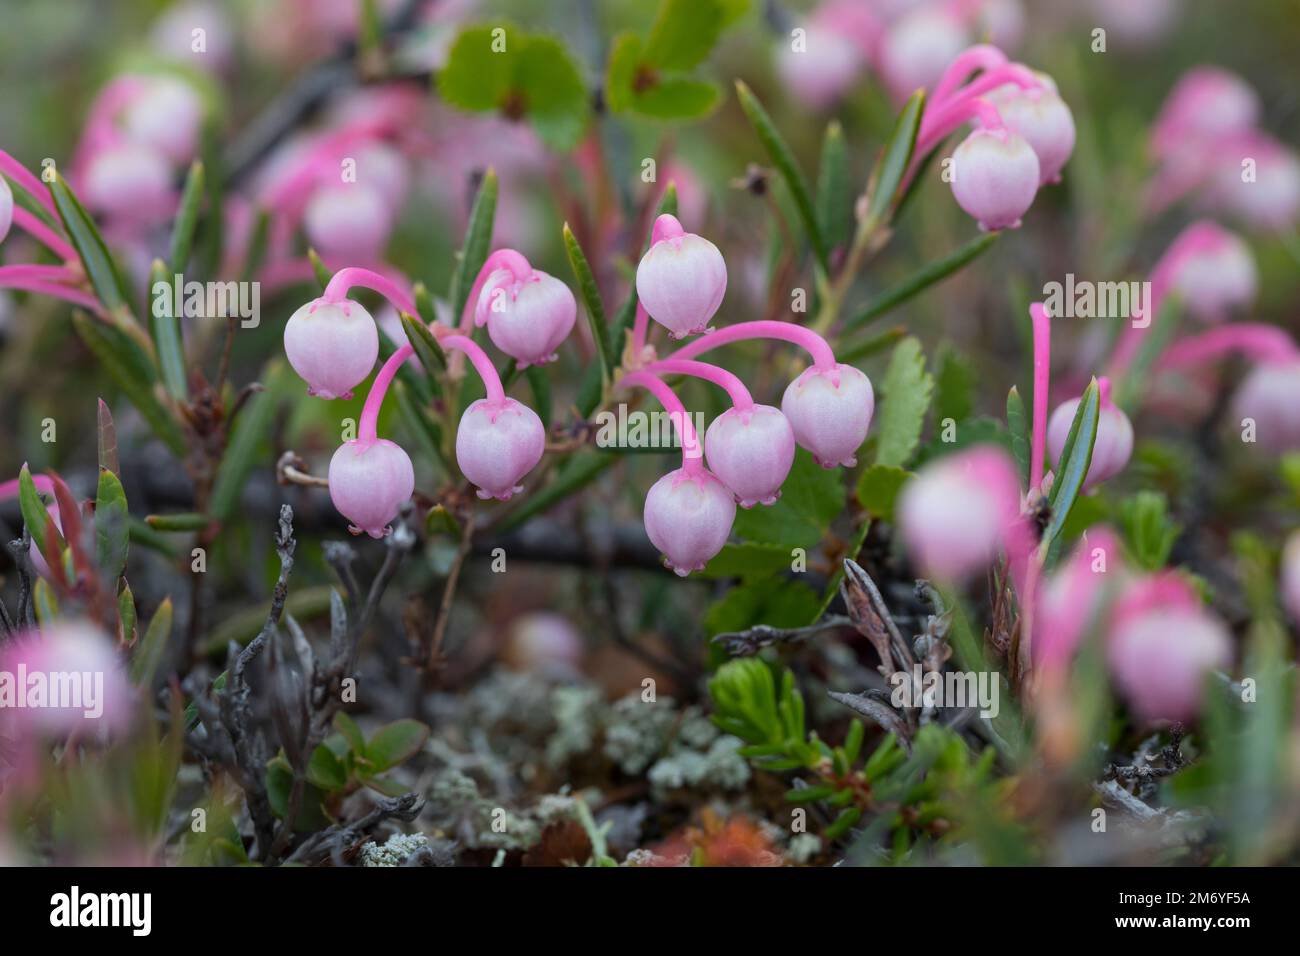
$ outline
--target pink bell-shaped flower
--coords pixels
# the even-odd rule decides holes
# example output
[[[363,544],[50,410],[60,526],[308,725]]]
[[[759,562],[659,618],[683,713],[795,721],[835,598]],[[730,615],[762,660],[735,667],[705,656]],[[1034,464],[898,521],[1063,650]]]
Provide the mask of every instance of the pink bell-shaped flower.
[[[1178,263],[1173,280],[1173,287],[1191,314],[1204,322],[1221,322],[1234,312],[1248,309],[1255,301],[1258,283],[1256,264],[1248,246],[1239,236],[1213,226],[1203,242],[1188,250]]]
[[[465,411],[460,421],[456,438],[456,458],[461,471],[478,489],[478,496],[483,499],[507,500],[522,489],[519,482],[541,459],[545,446],[545,429],[539,417],[530,407],[506,397],[502,402],[494,404],[487,399],[476,400]]]
[[[708,331],[708,323],[721,305],[727,286],[727,270],[722,254],[712,242],[700,236],[685,232],[675,217],[664,213],[656,222],[654,233],[656,239],[638,266],[636,277],[637,295],[650,317],[667,328],[674,339]]]
[[[8,183],[4,178],[0,176],[0,242],[3,242],[11,227],[13,215],[14,203],[13,195]]]
[[[1108,396],[1103,395],[1098,420],[1097,432],[1088,472],[1083,487],[1088,489],[1115,476],[1125,468],[1132,454],[1134,438],[1133,428],[1126,414],[1111,402]],[[1048,427],[1048,445],[1052,462],[1059,462],[1080,402],[1079,397],[1062,403],[1052,414]]]
[[[89,163],[85,175],[84,196],[91,209],[134,222],[148,222],[170,214],[173,195],[172,170],[163,153],[147,145],[125,141],[98,152]]]
[[[492,271],[485,281],[475,309],[476,325],[487,326],[489,338],[502,352],[516,359],[521,368],[554,360],[556,351],[572,329],[576,320],[576,300],[567,285],[545,272],[534,270],[521,280],[509,267]]]
[[[1280,589],[1283,603],[1295,623],[1300,626],[1300,530],[1292,533],[1285,544],[1282,557]]]
[[[732,408],[715,418],[706,431],[704,446],[709,468],[734,494],[742,508],[749,508],[758,503],[772,505],[780,495],[780,489],[792,466],[795,450],[795,437],[789,422],[779,409],[765,405],[754,405],[746,409]]]
[[[781,410],[789,422],[797,443],[811,452],[817,463],[827,468],[839,465],[851,466],[856,464],[856,452],[866,438],[874,410],[874,395],[869,378],[854,366],[839,364],[825,371],[813,365],[802,373],[785,389]]]
[[[721,550],[729,537],[736,513],[736,501],[732,492],[717,476],[702,468],[691,471],[681,468],[664,475],[650,488],[645,501],[643,517],[648,538],[665,556],[665,565],[681,576],[700,570]]]
[[[160,76],[150,79],[126,107],[123,117],[124,131],[132,141],[157,149],[171,161],[178,164],[188,163],[196,154],[203,115],[202,101],[197,91],[188,83],[173,76]]]
[[[1193,718],[1199,710],[1209,671],[1226,667],[1231,659],[1231,639],[1223,623],[1203,609],[1198,598],[1183,581],[1166,573],[1134,584],[1120,601],[1107,645],[1107,660],[1115,682],[1134,714],[1142,721],[1164,720],[1183,721]]]
[[[961,208],[976,219],[982,230],[990,231],[1018,227],[1024,214],[1032,204],[1041,179],[1041,169],[1037,155],[1025,137],[1009,129],[995,130],[981,128],[974,131],[954,150],[952,168],[952,191]]]
[[[61,619],[48,626],[17,635],[0,648],[0,672],[8,675],[25,674],[27,679],[10,683],[11,696],[0,709],[0,727],[5,736],[20,739],[30,734],[63,734],[78,730],[88,738],[131,723],[134,691],[124,672],[123,663],[109,636],[89,621]],[[12,728],[2,726],[6,717],[18,725]]]
[[[329,185],[314,192],[304,211],[304,227],[310,243],[326,260],[335,261],[373,263],[380,258],[392,230],[392,213],[384,194],[379,188],[359,182]]]
[[[373,318],[360,304],[352,300],[333,302],[317,299],[296,310],[286,324],[284,334],[285,352],[292,367],[308,384],[310,394],[327,399],[351,397],[352,390],[370,374],[378,354],[378,332]]]
[[[373,538],[380,538],[386,535],[402,504],[410,498],[414,489],[414,471],[410,457],[399,445],[386,439],[362,440],[347,441],[337,449],[329,465],[328,475],[330,496],[337,510],[352,522],[350,528],[353,534],[367,533]]]
[[[1061,171],[1071,155],[1075,144],[1076,132],[1071,111],[1048,78],[1043,75],[1044,85],[1033,89],[1025,89],[1012,84],[1003,87],[988,96],[1007,126],[1018,133],[1029,143],[1039,162],[1040,185],[1059,181]]]
[[[903,487],[896,509],[898,525],[914,563],[926,573],[947,581],[959,581],[987,566],[1019,513],[1019,489],[1014,467],[1004,452],[994,447],[977,447],[945,457],[927,466]]]
[[[1234,396],[1232,403],[1234,425],[1246,436],[1247,430],[1259,447],[1274,455],[1300,449],[1300,360],[1293,360],[1259,362],[1245,377]]]

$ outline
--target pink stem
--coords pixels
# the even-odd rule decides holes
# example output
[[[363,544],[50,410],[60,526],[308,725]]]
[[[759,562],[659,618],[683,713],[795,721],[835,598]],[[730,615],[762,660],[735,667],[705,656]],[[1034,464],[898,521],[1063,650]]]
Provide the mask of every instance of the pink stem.
[[[385,362],[375,377],[365,400],[358,425],[358,441],[364,444],[369,444],[377,441],[377,420],[382,404],[392,380],[403,363],[415,353],[413,347],[408,343],[396,350]]]
[[[982,127],[992,130],[1000,130],[1006,127],[996,107],[988,100],[981,97],[962,98],[942,109],[933,129],[929,132],[919,134],[914,153],[914,164],[918,163],[936,146],[962,124],[973,118],[978,120]]]
[[[1158,364],[1160,368],[1174,368],[1201,363],[1231,352],[1238,352],[1256,361],[1269,362],[1286,362],[1300,359],[1300,351],[1289,335],[1277,327],[1259,323],[1235,323],[1213,329],[1179,342],[1167,349]]]
[[[931,93],[929,99],[930,104],[938,105],[952,95],[969,75],[977,70],[988,71],[1008,63],[1006,55],[997,47],[987,44],[979,44],[971,47],[961,53],[947,68]]]
[[[690,474],[696,474],[704,471],[701,456],[700,443],[689,414],[672,389],[656,375],[647,371],[637,371],[623,376],[620,380],[622,384],[643,387],[652,392],[666,410],[678,433],[682,446],[682,470]]]
[[[13,212],[13,223],[27,232],[60,258],[66,261],[78,261],[78,255],[72,246],[49,227],[38,217],[26,209],[15,205]]]
[[[83,307],[98,315],[102,307],[98,299],[90,294],[53,282],[31,278],[18,278],[0,277],[0,286],[28,291],[61,299]]]
[[[10,278],[48,280],[58,282],[79,282],[79,277],[64,266],[20,263],[0,267],[0,278]]]
[[[635,353],[639,355],[644,348],[648,339],[649,318],[648,313],[638,299],[633,326],[633,348]]]
[[[1030,491],[1040,488],[1043,477],[1046,442],[1049,380],[1050,376],[1050,317],[1043,303],[1035,303],[1029,307],[1033,328],[1033,370],[1034,378],[1033,399]]]
[[[468,334],[473,327],[476,306],[486,280],[494,271],[504,268],[510,270],[517,280],[524,280],[533,270],[528,260],[520,253],[507,247],[492,252],[485,260],[472,285],[458,326],[462,333]]]
[[[705,362],[669,358],[653,363],[646,367],[646,371],[670,374],[682,374],[709,381],[723,388],[727,393],[736,409],[743,412],[752,408],[754,404],[751,394],[740,378],[726,369]]]
[[[815,367],[822,371],[828,371],[836,367],[837,363],[833,351],[825,339],[805,327],[786,322],[770,320],[761,320],[735,324],[715,331],[675,350],[667,358],[684,359],[693,358],[714,348],[738,341],[760,338],[778,339],[796,344],[806,350],[813,357]]]
[[[57,211],[48,190],[37,176],[31,172],[20,162],[4,150],[0,150],[0,173],[7,175],[53,214],[57,216]]]
[[[489,357],[480,346],[467,336],[459,334],[453,334],[440,337],[439,341],[442,346],[464,352],[483,381],[488,402],[495,406],[503,405],[506,400],[503,386],[498,374]]]
[[[378,273],[368,269],[349,267],[341,270],[335,274],[327,285],[321,298],[326,302],[333,303],[344,301],[347,297],[347,293],[352,287],[359,286],[378,292],[386,298],[398,309],[412,315],[417,315],[418,311],[412,296],[394,281]]]

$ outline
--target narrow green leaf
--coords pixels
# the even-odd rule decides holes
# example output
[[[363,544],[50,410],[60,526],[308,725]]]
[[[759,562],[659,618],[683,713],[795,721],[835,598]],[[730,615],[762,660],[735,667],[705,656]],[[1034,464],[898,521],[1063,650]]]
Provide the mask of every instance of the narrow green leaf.
[[[162,515],[156,514],[146,516],[145,520],[148,525],[156,530],[162,531],[183,532],[201,531],[206,528],[213,522],[209,516],[199,513],[179,513]]]
[[[120,475],[117,443],[115,427],[109,407],[102,399],[97,399],[97,456],[99,467]]]
[[[454,270],[448,298],[451,308],[451,320],[453,324],[458,324],[463,313],[473,284],[487,257],[491,244],[499,184],[495,169],[487,168],[472,205],[464,243]]]
[[[602,381],[608,381],[613,365],[603,302],[589,263],[569,225],[565,223],[563,227],[563,239],[568,260],[575,277],[596,346],[601,366]]]
[[[1098,426],[1100,406],[1100,391],[1095,377],[1084,393],[1071,425],[1061,457],[1057,465],[1049,498],[1052,508],[1051,518],[1043,534],[1042,546],[1046,551],[1064,526],[1074,503],[1081,491],[1089,469]]]
[[[124,490],[120,480],[113,472],[101,468],[97,486],[95,511],[96,561],[102,572],[113,580],[121,575],[125,567],[129,549],[130,525],[128,505]]]
[[[1023,487],[1028,487],[1032,454],[1029,436],[1028,418],[1023,400],[1015,385],[1008,392],[1006,407],[1007,421],[1011,444],[1011,449]]]
[[[861,809],[857,807],[850,807],[843,810],[827,828],[824,832],[825,840],[833,841],[848,831],[858,820],[861,816]]]
[[[265,260],[269,242],[270,220],[269,212],[264,209],[258,209],[253,229],[248,244],[242,275],[243,281],[254,281]]]
[[[60,174],[48,185],[56,209],[73,246],[76,250],[98,298],[108,310],[113,311],[126,304],[127,300],[117,267],[100,232],[93,221]]]
[[[500,531],[504,533],[518,527],[534,516],[542,513],[594,481],[603,471],[619,460],[617,456],[583,452],[574,454],[557,472],[551,482],[527,497],[522,505],[501,522]]]
[[[827,245],[832,250],[845,245],[849,241],[852,228],[853,200],[850,194],[848,153],[841,125],[837,120],[833,120],[827,125],[823,141],[817,187],[817,204],[818,220]]]
[[[56,623],[59,613],[59,605],[53,589],[48,581],[43,577],[38,577],[35,583],[32,596],[33,605],[38,624],[43,627],[50,627]]]
[[[825,241],[821,232],[808,183],[788,145],[757,98],[743,81],[737,80],[736,87],[741,106],[773,163],[787,184],[809,239],[810,245],[823,271],[828,271],[828,255]]]
[[[933,388],[933,377],[925,370],[925,358],[918,339],[910,336],[899,343],[892,356],[881,386],[882,396],[876,424],[877,449],[876,464],[902,467],[907,464],[919,443]]]
[[[176,418],[154,391],[156,376],[153,364],[137,343],[118,328],[91,318],[83,313],[74,312],[73,324],[81,338],[96,356],[106,371],[153,429],[156,435],[177,455],[183,457],[186,452],[186,443]]]
[[[148,686],[152,683],[167,647],[171,633],[173,620],[173,609],[171,600],[169,596],[162,601],[145,631],[144,637],[134,650],[131,665],[131,679],[138,686]]]
[[[534,365],[528,367],[524,373],[534,398],[535,409],[545,428],[549,430],[551,422],[552,404],[550,381],[545,371],[539,366]]]
[[[309,248],[307,253],[309,261],[313,270],[319,289],[323,292],[331,280],[333,274],[325,264],[314,248]]]
[[[224,523],[235,513],[250,472],[259,463],[266,468],[266,458],[259,453],[264,441],[268,438],[285,379],[284,363],[278,359],[270,361],[263,373],[267,388],[250,397],[235,423],[215,479],[208,506],[209,512],[214,519]]]
[[[898,116],[894,128],[870,178],[866,216],[866,222],[872,225],[887,222],[900,184],[912,159],[925,101],[925,90],[917,90],[909,99]]]
[[[176,272],[183,272],[189,261],[200,207],[204,194],[204,167],[202,162],[196,159],[190,166],[182,194],[179,208],[173,227],[169,247],[168,265]]]
[[[795,804],[810,803],[829,798],[836,792],[834,787],[827,785],[820,785],[791,789],[784,794],[786,802]]]
[[[870,302],[864,309],[844,322],[843,331],[848,332],[883,315],[955,273],[983,253],[997,241],[1001,233],[994,232],[982,234],[943,258],[931,262],[896,286]]]
[[[179,319],[174,315],[172,296],[173,280],[162,260],[154,260],[151,269],[151,300],[149,314],[149,325],[163,382],[167,389],[174,397],[184,400],[188,396],[186,369]]]
[[[906,328],[900,325],[886,330],[876,335],[866,337],[851,344],[841,346],[835,350],[841,361],[846,364],[855,364],[862,359],[887,350],[902,340],[906,335]]]
[[[128,646],[134,646],[136,637],[137,612],[133,594],[126,580],[122,578],[122,589],[118,596],[118,616],[122,640]]]
[[[402,311],[400,318],[407,340],[412,346],[417,357],[431,378],[435,380],[447,367],[446,356],[433,333],[424,322]]]

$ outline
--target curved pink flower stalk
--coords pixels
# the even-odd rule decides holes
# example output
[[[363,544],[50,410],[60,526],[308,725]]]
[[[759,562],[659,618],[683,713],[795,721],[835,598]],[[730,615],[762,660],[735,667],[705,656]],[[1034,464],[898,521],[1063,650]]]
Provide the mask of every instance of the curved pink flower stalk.
[[[925,156],[941,141],[962,125],[971,120],[977,120],[984,129],[994,132],[1005,129],[1005,124],[996,106],[988,98],[978,97],[964,97],[949,104],[942,108],[931,131],[919,133],[914,155],[919,158]]]
[[[9,153],[0,148],[0,172],[10,177],[34,199],[41,204],[53,215],[57,216],[57,211],[48,190],[42,183],[40,179]]]
[[[1023,89],[1036,89],[1043,85],[1043,81],[1026,66],[1014,63],[1006,63],[987,71],[943,100],[935,99],[928,103],[922,120],[914,153],[919,161],[939,142],[975,115],[970,110],[969,103],[1007,84],[1013,84]]]
[[[90,106],[82,134],[74,153],[72,165],[78,180],[82,178],[93,157],[106,148],[116,145],[124,139],[117,125],[117,117],[145,87],[147,82],[144,76],[129,74],[114,78],[100,92]]]
[[[1046,445],[1048,412],[1048,393],[1050,381],[1050,338],[1051,328],[1050,317],[1044,303],[1033,303],[1029,310],[1033,328],[1033,371],[1034,375],[1030,474],[1030,494],[1040,488],[1043,477]]]
[[[351,267],[338,271],[330,280],[321,297],[325,302],[338,303],[346,300],[349,289],[359,286],[370,289],[381,294],[400,310],[416,316],[418,312],[413,296],[394,280],[370,269]]]
[[[29,274],[24,271],[12,272],[8,270],[26,270],[30,268],[43,268],[23,265],[0,267],[0,288],[13,288],[61,299],[80,306],[97,315],[101,313],[102,307],[98,299],[92,294],[60,284],[59,278],[72,279],[71,275],[65,272],[65,276],[44,278]]]
[[[725,390],[737,410],[746,411],[754,407],[754,402],[751,394],[739,377],[724,368],[707,363],[683,359],[667,358],[648,365],[644,370],[651,373],[682,374],[712,382]]]
[[[488,255],[476,276],[467,297],[465,307],[459,320],[458,328],[464,333],[469,333],[473,329],[478,302],[484,285],[493,272],[504,269],[509,271],[517,280],[522,280],[532,273],[532,267],[527,258],[515,250],[508,248],[503,248],[494,251]]]
[[[1257,362],[1283,363],[1300,359],[1300,350],[1290,336],[1280,328],[1262,323],[1236,323],[1209,330],[1178,342],[1166,349],[1156,365],[1162,369],[1182,367],[1206,362],[1235,351]]]
[[[647,343],[649,323],[649,315],[644,306],[638,299],[634,319],[632,334],[632,344],[635,355],[639,356],[644,353]]]
[[[998,48],[989,44],[978,44],[962,52],[949,66],[935,85],[928,98],[931,104],[941,104],[955,93],[971,74],[977,71],[991,71],[1007,63],[1009,58]]]
[[[1112,354],[1108,374],[1113,379],[1121,377],[1138,353],[1143,338],[1158,316],[1165,300],[1173,286],[1179,271],[1188,257],[1221,246],[1225,232],[1218,225],[1208,220],[1201,220],[1187,227],[1173,242],[1157,262],[1151,273],[1150,315],[1133,317],[1146,320],[1141,326],[1130,323],[1126,325]]]
[[[682,445],[682,470],[688,474],[695,474],[704,472],[701,444],[688,412],[673,390],[658,376],[651,372],[643,370],[630,373],[621,377],[620,382],[625,385],[643,387],[652,393],[668,413]]]
[[[78,260],[78,255],[73,247],[35,215],[22,207],[14,206],[12,223],[22,229],[64,261],[74,262]]]
[[[676,359],[690,359],[719,346],[739,341],[762,338],[783,340],[799,346],[809,353],[814,361],[814,367],[823,372],[833,371],[837,364],[833,351],[824,338],[809,329],[793,323],[770,320],[760,320],[740,323],[716,330],[706,337],[695,340],[674,350],[667,358]]]

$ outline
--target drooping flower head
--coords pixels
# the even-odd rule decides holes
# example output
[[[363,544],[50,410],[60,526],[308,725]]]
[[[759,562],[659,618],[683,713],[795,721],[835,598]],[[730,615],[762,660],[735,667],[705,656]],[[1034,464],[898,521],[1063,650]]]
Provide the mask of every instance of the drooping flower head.
[[[286,324],[284,334],[285,352],[292,367],[308,384],[310,394],[327,399],[351,397],[352,390],[370,374],[378,354],[378,332],[373,318],[359,303],[348,299],[336,302],[315,299],[296,310]]]
[[[796,442],[790,423],[779,409],[765,405],[753,405],[745,409],[731,408],[713,420],[705,434],[704,449],[710,469],[735,495],[741,507],[748,508],[756,504],[771,504],[780,496],[780,489],[792,466]]]
[[[665,565],[681,576],[700,570],[721,550],[729,537],[736,513],[736,500],[732,492],[717,476],[702,468],[680,468],[661,477],[651,488],[646,496],[643,517],[647,534],[651,541],[665,556]]]
[[[1258,447],[1273,455],[1300,449],[1300,359],[1293,358],[1274,361],[1261,361],[1246,375],[1236,392],[1231,403],[1234,425],[1246,429],[1251,427],[1254,441]]]
[[[521,480],[540,460],[545,449],[545,429],[540,419],[532,409],[513,399],[505,398],[499,402],[483,399],[473,402],[462,415],[456,437],[456,458],[462,473],[477,486],[479,498],[507,500],[522,489]]]
[[[857,368],[842,363],[826,370],[814,365],[803,372],[787,387],[783,395],[781,409],[790,424],[796,441],[811,452],[818,464],[828,468],[840,465],[851,466],[855,464],[857,450],[866,438],[874,410],[874,394],[869,378]]]
[[[1021,135],[1035,152],[1039,165],[1040,185],[1060,181],[1062,169],[1072,154],[1076,134],[1072,113],[1057,91],[1054,82],[1045,74],[1040,74],[1041,85],[1036,88],[1023,88],[1011,83],[991,93],[989,97],[1008,127]]]
[[[952,187],[954,196],[963,210],[976,219],[982,230],[991,231],[1018,227],[1024,214],[1031,207],[1042,178],[1038,155],[1025,137],[1009,128],[998,129],[980,128],[973,131],[953,152]]]
[[[414,469],[410,458],[400,446],[386,439],[358,439],[343,443],[336,451],[330,462],[328,474],[330,496],[337,510],[350,520],[353,534],[364,533],[375,539],[386,535],[402,504],[410,498],[414,489]]]
[[[556,351],[571,331],[576,321],[576,301],[568,286],[558,279],[540,270],[504,267],[491,271],[484,282],[475,309],[475,321],[479,327],[486,325],[490,339],[502,352],[516,359],[521,368],[554,360]]]

